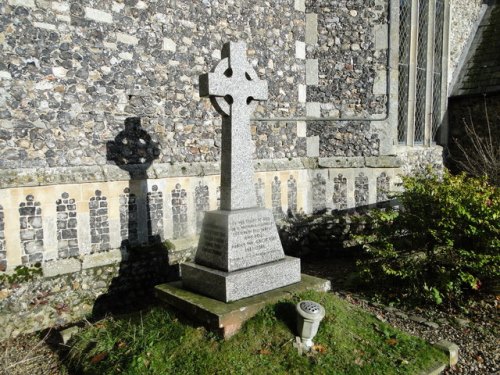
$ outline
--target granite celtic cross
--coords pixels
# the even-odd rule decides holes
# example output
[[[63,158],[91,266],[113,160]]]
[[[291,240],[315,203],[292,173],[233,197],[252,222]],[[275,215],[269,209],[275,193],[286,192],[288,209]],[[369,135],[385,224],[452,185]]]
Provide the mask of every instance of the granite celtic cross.
[[[232,210],[256,207],[256,196],[253,179],[252,149],[250,125],[250,117],[255,108],[258,100],[267,100],[268,86],[266,81],[260,80],[254,70],[248,62],[246,55],[246,44],[242,42],[229,42],[223,45],[221,55],[222,59],[211,73],[200,75],[200,96],[210,98],[214,106],[223,117],[222,126],[221,175],[221,210]]]
[[[265,208],[256,207],[256,192],[254,187],[252,157],[252,143],[250,125],[250,117],[258,101],[267,99],[267,82],[259,79],[247,60],[245,43],[230,43],[224,45],[222,52],[222,59],[211,73],[200,75],[200,96],[210,97],[212,103],[222,115],[221,209],[205,212],[197,250],[194,261],[181,263],[182,283],[184,288],[223,302],[234,301],[300,282],[300,259],[285,256],[272,211]],[[234,326],[232,319],[229,325]]]

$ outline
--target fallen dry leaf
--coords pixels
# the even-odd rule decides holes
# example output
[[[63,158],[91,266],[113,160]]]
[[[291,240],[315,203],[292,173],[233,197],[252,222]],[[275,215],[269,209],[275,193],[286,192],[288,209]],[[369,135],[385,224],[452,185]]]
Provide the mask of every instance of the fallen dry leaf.
[[[355,349],[354,348],[354,353],[357,355],[361,356],[361,357],[365,355],[365,352],[363,350]]]
[[[269,349],[265,348],[258,350],[258,354],[264,355],[268,355],[272,353],[271,352]]]
[[[364,360],[358,357],[358,358],[355,359],[354,363],[359,366],[363,366],[364,362]]]
[[[397,344],[398,340],[395,338],[390,338],[386,340],[386,343],[391,346],[395,346]]]
[[[313,345],[312,349],[317,352],[321,353],[325,353],[326,352],[326,348],[323,346],[319,344],[315,345]]]
[[[125,342],[121,341],[120,340],[117,344],[117,347],[120,349],[122,349],[128,346],[127,345]]]
[[[108,354],[107,352],[102,352],[97,354],[93,357],[92,358],[90,362],[93,364],[96,364],[100,362],[106,358],[107,358]]]
[[[4,299],[10,296],[11,292],[6,289],[2,289],[1,291],[0,289],[0,300]]]
[[[404,365],[408,365],[409,363],[409,361],[405,359],[398,359],[397,362],[398,366]]]

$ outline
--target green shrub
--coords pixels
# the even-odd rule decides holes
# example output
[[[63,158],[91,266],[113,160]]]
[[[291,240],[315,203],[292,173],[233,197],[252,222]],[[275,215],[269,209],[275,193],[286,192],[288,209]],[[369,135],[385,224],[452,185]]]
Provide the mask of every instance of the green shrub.
[[[373,285],[376,283],[387,291],[391,289],[404,292],[403,297],[430,300],[438,304],[443,302],[461,305],[472,292],[482,289],[500,276],[500,226],[500,196],[498,187],[490,186],[485,178],[468,178],[463,174],[455,177],[446,171],[441,177],[430,173],[403,178],[404,191],[397,195],[403,208],[399,211],[391,210],[374,210],[368,216],[374,231],[369,235],[358,236],[370,258],[359,263],[363,266],[362,276]]]

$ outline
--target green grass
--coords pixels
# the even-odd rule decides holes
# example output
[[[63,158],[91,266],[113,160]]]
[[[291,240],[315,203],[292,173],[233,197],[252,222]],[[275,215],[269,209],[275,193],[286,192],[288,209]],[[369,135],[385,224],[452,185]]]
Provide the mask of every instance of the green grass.
[[[398,331],[379,321],[372,316],[330,294],[315,292],[307,292],[288,300],[270,305],[249,321],[239,333],[227,341],[220,340],[205,329],[180,320],[172,311],[158,307],[144,313],[118,319],[108,318],[84,329],[72,342],[72,348],[65,362],[70,373],[93,374],[314,374],[417,374],[438,362],[444,363],[446,359],[444,354],[421,340]],[[295,304],[301,299],[310,299],[320,303],[326,308],[326,316],[315,339],[317,352],[300,356],[293,346],[295,331]]]

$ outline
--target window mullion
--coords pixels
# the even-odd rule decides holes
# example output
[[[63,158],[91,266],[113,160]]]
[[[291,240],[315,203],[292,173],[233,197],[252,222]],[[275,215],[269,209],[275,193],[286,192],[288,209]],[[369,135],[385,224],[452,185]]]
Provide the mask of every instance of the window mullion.
[[[429,3],[428,19],[427,50],[427,63],[426,86],[425,115],[424,134],[423,145],[430,145],[431,141],[433,110],[432,106],[433,102],[433,96],[434,64],[434,49],[435,21],[435,0],[431,0]]]
[[[418,0],[413,0],[411,10],[411,24],[410,47],[409,77],[408,94],[408,118],[407,122],[408,126],[407,135],[407,146],[414,146],[414,133],[415,115],[416,93],[416,81],[417,59],[417,50],[418,28]],[[428,0],[420,0],[424,2]]]
[[[448,139],[448,126],[446,116],[446,112],[448,93],[448,68],[449,46],[450,10],[450,0],[443,0],[444,4],[443,17],[443,33],[442,44],[443,42],[441,61],[442,70],[441,81],[441,91],[440,114],[439,118],[441,122],[440,140],[441,144],[446,144]]]

